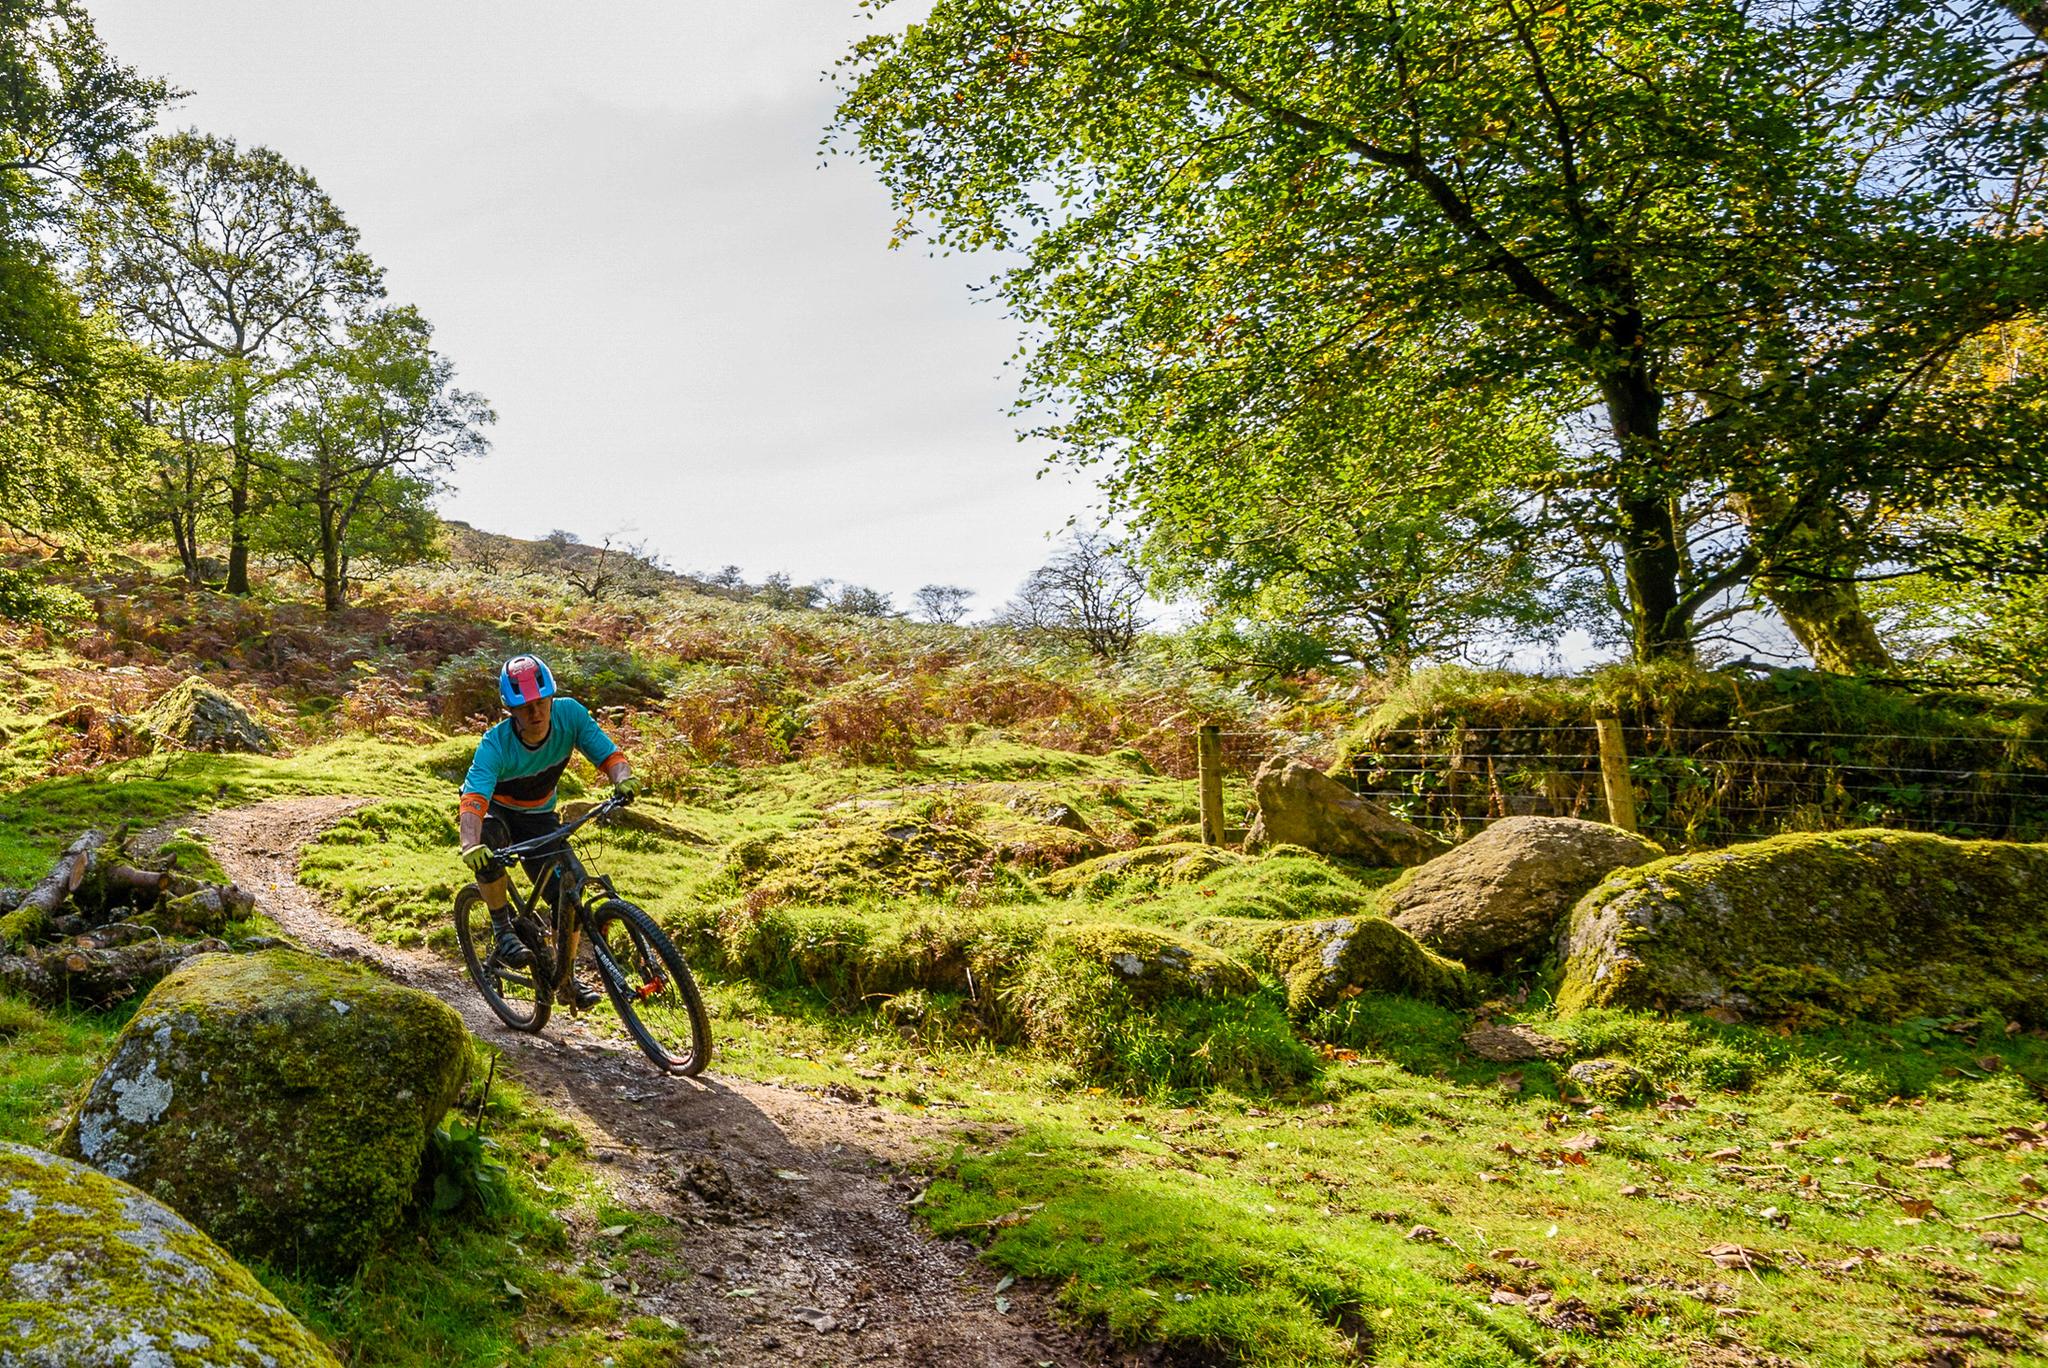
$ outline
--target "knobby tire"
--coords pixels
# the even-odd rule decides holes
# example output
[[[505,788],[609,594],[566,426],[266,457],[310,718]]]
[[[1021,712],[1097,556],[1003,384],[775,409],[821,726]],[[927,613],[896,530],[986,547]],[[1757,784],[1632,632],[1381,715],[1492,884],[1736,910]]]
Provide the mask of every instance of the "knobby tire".
[[[552,961],[545,944],[527,944],[533,958],[525,969],[502,965],[494,957],[494,930],[480,890],[473,883],[458,891],[455,902],[455,923],[460,947],[473,984],[499,1019],[512,1029],[536,1034],[546,1026],[552,1006],[553,988]],[[517,994],[508,998],[503,989],[508,983],[530,994],[530,998]]]
[[[702,1072],[710,1059],[712,1040],[707,1011],[690,970],[666,933],[641,908],[613,898],[591,909],[593,950],[608,997],[629,1034],[651,1061],[668,1072],[692,1077]]]

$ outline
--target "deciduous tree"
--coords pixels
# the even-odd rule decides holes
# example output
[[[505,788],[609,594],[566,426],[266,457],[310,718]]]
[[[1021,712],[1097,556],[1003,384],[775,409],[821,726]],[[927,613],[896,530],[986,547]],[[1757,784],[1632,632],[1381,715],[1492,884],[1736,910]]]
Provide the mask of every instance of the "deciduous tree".
[[[1642,657],[1690,654],[1695,621],[1732,591],[1756,584],[1825,652],[1856,665],[1865,622],[1848,586],[1872,568],[1942,549],[1896,535],[1900,509],[1954,500],[1960,490],[2021,490],[2040,475],[1996,396],[1972,408],[1929,391],[1943,358],[1979,330],[2037,307],[2048,269],[2034,186],[2043,122],[2011,45],[2030,40],[1991,0],[1660,4],[1636,0],[1406,0],[1370,6],[1350,0],[938,0],[926,21],[860,43],[849,57],[840,127],[877,166],[903,213],[897,237],[1022,255],[997,285],[1030,334],[1024,395],[1068,461],[1107,466],[1111,490],[1141,522],[1172,479],[1203,480],[1197,453],[1238,450],[1305,465],[1346,458],[1347,435],[1330,419],[1363,394],[1388,411],[1416,373],[1481,411],[1541,404],[1556,422],[1558,460],[1530,487],[1612,557],[1632,648]],[[1739,515],[1695,539],[1679,512],[1687,503]],[[1210,482],[1208,507],[1228,511],[1235,486]]]
[[[308,359],[279,385],[278,456],[264,458],[275,487],[262,527],[261,544],[302,564],[321,584],[323,605],[329,613],[344,607],[352,573],[365,563],[387,566],[418,559],[430,549],[437,528],[427,503],[459,460],[482,455],[487,446],[483,430],[495,417],[480,396],[453,388],[453,365],[431,349],[431,328],[415,308],[381,310],[352,322],[339,344]]]
[[[154,140],[147,149],[147,170],[162,189],[161,203],[120,202],[94,210],[85,220],[86,284],[137,335],[179,360],[202,361],[216,367],[227,408],[229,593],[247,593],[253,482],[261,456],[259,401],[284,374],[337,336],[345,319],[382,295],[381,273],[359,249],[358,234],[309,173],[265,147],[241,148],[231,139],[189,131]]]

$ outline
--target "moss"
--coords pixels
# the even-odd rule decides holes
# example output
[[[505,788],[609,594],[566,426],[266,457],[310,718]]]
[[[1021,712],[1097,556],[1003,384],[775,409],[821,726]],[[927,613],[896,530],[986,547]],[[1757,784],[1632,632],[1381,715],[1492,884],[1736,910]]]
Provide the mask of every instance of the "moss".
[[[0,952],[15,952],[42,939],[47,933],[50,919],[48,913],[39,907],[19,907],[0,916]]]
[[[1195,883],[1222,869],[1245,864],[1246,858],[1220,848],[1191,842],[1150,845],[1097,858],[1048,875],[1038,885],[1051,896],[1106,897],[1116,893]]]
[[[1644,1100],[1650,1092],[1650,1080],[1643,1072],[1622,1061],[1608,1058],[1581,1060],[1571,1065],[1566,1075],[1589,1100],[1610,1104],[1619,1104]]]
[[[1294,1037],[1276,996],[1263,988],[1247,965],[1212,948],[1151,928],[1096,923],[1051,931],[1004,994],[1034,1047],[1071,1065],[1081,1076],[1134,1092],[1198,1090],[1217,1087],[1263,1092],[1307,1079],[1317,1069],[1313,1053]]]
[[[752,911],[745,908],[704,909],[671,923],[692,958],[773,987],[800,987],[818,990],[839,1007],[856,1010],[883,996],[916,988],[992,1001],[995,986],[1007,980],[1043,936],[1047,923],[1042,916],[1020,910],[923,908],[878,915],[837,907],[778,906]]]
[[[1368,883],[1340,869],[1322,857],[1297,846],[1280,845],[1253,863],[1230,865],[1201,880],[1199,887],[1205,898],[1214,898],[1208,910],[1213,916],[1285,920],[1371,916],[1381,895]],[[1379,871],[1382,878],[1394,876],[1396,870]]]
[[[245,1270],[184,1218],[135,1189],[79,1164],[22,1146],[0,1143],[0,1318],[6,1332],[5,1362],[29,1364],[153,1363],[168,1368],[336,1368],[334,1357]]]
[[[247,956],[207,955],[189,961],[156,987],[116,1042],[109,1061],[69,1119],[58,1150],[136,1185],[180,1209],[233,1252],[289,1266],[347,1267],[399,1222],[410,1200],[428,1134],[454,1098],[471,1063],[466,1031],[453,1011],[427,994],[393,985],[365,971],[281,949]]]
[[[1195,922],[1188,930],[1201,941],[1235,951],[1284,983],[1289,1014],[1300,1021],[1363,991],[1389,992],[1440,1003],[1461,1004],[1476,1000],[1476,990],[1461,964],[1430,952],[1393,924],[1375,917],[1352,917],[1284,923],[1216,917]]]
[[[1918,833],[1868,831],[1787,835],[1715,853],[1671,858],[1612,875],[1576,905],[1562,943],[1566,960],[1558,1007],[1567,1012],[1604,1005],[1692,1009],[1727,1007],[1777,1018],[1940,1016],[1989,1010],[2034,1026],[2048,1023],[2048,846],[1962,841]]]
[[[887,811],[827,819],[803,830],[750,837],[733,844],[726,852],[724,873],[737,887],[758,892],[767,900],[826,905],[879,897],[932,896],[956,888],[975,870],[994,870],[990,846],[970,831],[906,814]]]

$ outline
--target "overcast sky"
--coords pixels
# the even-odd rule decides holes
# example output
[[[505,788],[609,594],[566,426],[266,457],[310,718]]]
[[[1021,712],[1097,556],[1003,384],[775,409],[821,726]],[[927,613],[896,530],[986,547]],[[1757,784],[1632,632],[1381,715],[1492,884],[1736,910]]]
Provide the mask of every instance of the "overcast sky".
[[[532,537],[563,527],[592,542],[613,531],[649,541],[679,570],[739,564],[754,581],[773,571],[868,584],[905,600],[917,585],[940,581],[974,588],[977,612],[993,610],[1048,553],[1047,534],[1093,505],[1093,490],[1062,475],[1038,476],[1043,450],[1014,439],[1011,323],[967,293],[995,264],[886,250],[892,218],[884,191],[861,164],[839,157],[820,170],[819,141],[835,97],[819,73],[873,22],[849,0],[490,0],[86,0],[103,38],[119,59],[193,92],[164,121],[271,147],[310,170],[360,230],[396,301],[420,305],[465,387],[482,392],[498,411],[491,456],[459,473],[443,512],[491,530]]]

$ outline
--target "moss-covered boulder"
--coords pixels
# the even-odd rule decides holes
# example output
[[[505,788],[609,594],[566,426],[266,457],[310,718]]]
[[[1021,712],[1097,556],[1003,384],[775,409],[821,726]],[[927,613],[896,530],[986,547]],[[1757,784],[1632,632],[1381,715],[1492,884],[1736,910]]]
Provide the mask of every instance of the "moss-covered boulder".
[[[1196,842],[1170,842],[1139,847],[1090,860],[1053,872],[1038,881],[1038,886],[1052,896],[1080,895],[1097,898],[1124,891],[1197,883],[1218,871],[1245,865],[1245,858],[1230,851]]]
[[[1699,1010],[1724,1007],[1774,1017],[1950,1015],[1990,1010],[2031,1025],[2048,1025],[2048,845],[1969,841],[1885,829],[1781,836],[1723,851],[1670,858],[1612,875],[1577,904],[1559,943],[1565,969],[1558,1005],[1564,1012],[1604,1005]]]
[[[284,949],[249,955],[206,954],[186,963],[154,988],[116,1042],[108,1062],[70,1117],[57,1149],[170,1203],[238,1257],[340,1269],[354,1263],[399,1222],[411,1200],[430,1132],[455,1098],[471,1063],[467,1032],[456,1012],[427,994],[390,983],[366,971]]]
[[[1378,906],[1383,915],[1428,947],[1471,964],[1500,964],[1531,952],[1549,950],[1560,922],[1580,898],[1614,869],[1642,865],[1665,854],[1656,843],[1606,824],[1559,817],[1522,816],[1496,821],[1462,844],[1409,871],[1383,893]]]
[[[1650,1093],[1650,1081],[1644,1073],[1624,1061],[1603,1057],[1576,1062],[1567,1069],[1566,1076],[1589,1099],[1597,1102],[1614,1104],[1642,1100]]]
[[[1455,1005],[1474,1001],[1475,992],[1462,965],[1431,952],[1389,922],[1376,917],[1344,917],[1283,924],[1218,917],[1195,922],[1189,933],[1207,943],[1232,950],[1285,983],[1288,1013],[1298,1021],[1364,991],[1381,991]]]
[[[157,738],[187,749],[208,751],[269,753],[277,749],[273,734],[230,696],[197,676],[192,675],[157,699],[138,720],[143,729]]]
[[[1003,994],[1026,1036],[1039,1051],[1069,1063],[1084,1076],[1137,1091],[1225,1086],[1256,1091],[1307,1078],[1317,1066],[1313,1053],[1294,1036],[1274,994],[1264,989],[1250,967],[1234,956],[1156,928],[1103,923],[1049,929]]]
[[[758,892],[766,901],[826,904],[881,898],[936,896],[966,885],[996,878],[995,856],[986,842],[969,830],[896,811],[847,817],[831,817],[806,829],[744,838],[727,848],[724,873],[741,889]]]
[[[1422,864],[1447,849],[1444,842],[1352,791],[1313,766],[1292,757],[1278,755],[1263,764],[1252,779],[1258,810],[1244,841],[1247,851],[1288,844],[1369,865],[1398,867]]]
[[[77,1162],[0,1141],[0,1364],[17,1368],[338,1368],[335,1358],[238,1263],[178,1213],[133,1187]]]

